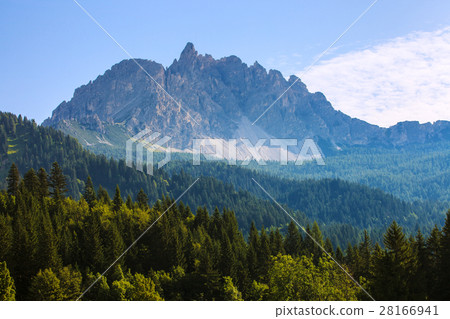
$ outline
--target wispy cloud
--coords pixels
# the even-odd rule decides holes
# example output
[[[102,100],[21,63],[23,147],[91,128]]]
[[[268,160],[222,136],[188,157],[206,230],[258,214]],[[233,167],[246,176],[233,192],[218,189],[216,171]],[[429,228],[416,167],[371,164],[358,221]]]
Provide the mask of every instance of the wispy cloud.
[[[417,120],[421,122],[431,122],[441,119],[450,120],[450,27],[431,32],[415,32],[403,37],[396,38],[384,43],[359,51],[350,52],[320,63],[303,76],[302,80],[308,87],[310,91],[319,91],[323,92],[335,108],[349,115],[383,126],[389,126],[405,120]]]

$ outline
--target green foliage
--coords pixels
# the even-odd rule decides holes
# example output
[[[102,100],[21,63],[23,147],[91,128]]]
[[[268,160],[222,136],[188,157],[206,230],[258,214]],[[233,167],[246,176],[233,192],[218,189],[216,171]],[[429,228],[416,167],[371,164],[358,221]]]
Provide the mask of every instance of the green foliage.
[[[221,214],[217,208],[211,217],[206,208],[198,208],[195,217],[185,204],[174,204],[172,199],[164,197],[149,209],[135,203],[114,208],[114,201],[93,200],[90,207],[84,197],[77,201],[70,198],[41,197],[41,193],[27,188],[24,181],[16,196],[0,193],[0,229],[3,248],[0,252],[10,267],[10,279],[1,281],[11,283],[14,277],[16,290],[15,297],[20,300],[76,300],[86,288],[95,283],[83,296],[83,300],[327,300],[343,300],[368,299],[357,285],[328,257],[322,253],[321,245],[332,255],[379,300],[443,299],[445,292],[444,280],[448,241],[448,217],[442,233],[436,226],[427,239],[419,232],[416,238],[408,239],[398,224],[393,222],[384,236],[384,250],[378,243],[374,246],[368,232],[364,233],[364,240],[356,246],[349,245],[345,257],[338,246],[335,255],[331,239],[323,240],[322,232],[317,222],[306,226],[306,231],[314,240],[306,235],[304,240],[292,222],[284,239],[278,230],[257,229],[255,223],[251,224],[247,243],[245,242],[234,212],[225,209]],[[97,273],[103,271],[146,229],[147,233],[115,265],[104,277]],[[437,285],[417,285],[424,277]],[[164,216],[152,227],[147,229],[164,212]],[[24,175],[34,180],[33,171]]]
[[[91,208],[95,205],[95,202],[97,198],[92,180],[90,176],[88,176],[88,177],[85,184],[85,188],[83,196],[84,198]]]
[[[14,301],[16,293],[15,288],[14,280],[13,279],[10,275],[9,268],[8,270],[6,262],[0,262],[0,301]]]
[[[325,159],[326,165],[318,166],[315,161],[309,162],[299,166],[292,163],[284,166],[274,162],[268,162],[266,166],[259,166],[252,162],[249,166],[259,171],[266,172],[274,176],[300,180],[331,178],[339,177],[349,181],[381,189],[404,200],[413,201],[435,201],[450,202],[450,194],[448,190],[450,171],[450,152],[449,141],[440,143],[432,142],[420,145],[408,145],[393,147],[386,147],[377,145],[365,146],[355,146],[327,155]]]
[[[68,191],[67,187],[66,179],[61,168],[57,162],[54,162],[52,165],[49,181],[50,190],[50,194],[54,200],[61,200],[66,192]]]
[[[228,301],[242,301],[242,295],[234,285],[231,277],[226,276],[222,279],[224,280],[223,287],[223,300]]]
[[[117,212],[118,211],[119,211],[123,204],[123,200],[121,196],[120,190],[118,185],[116,185],[115,196],[114,194],[113,203],[113,210]]]
[[[264,283],[260,283],[256,281],[253,281],[247,295],[248,300],[256,301],[260,301],[267,300],[268,296],[269,287],[268,285]]]
[[[60,286],[62,290],[62,295],[61,299],[63,300],[72,301],[76,300],[81,294],[82,279],[82,274],[78,271],[70,266],[67,266],[60,269],[58,273],[58,277],[60,281]]]
[[[441,279],[439,285],[439,298],[443,300],[450,300],[450,288],[448,284],[450,281],[450,276],[449,272],[450,266],[450,209],[446,216],[446,220],[444,226],[442,230],[442,236],[440,242],[440,267]]]
[[[300,255],[302,251],[302,241],[303,241],[302,237],[297,228],[297,227],[293,221],[291,221],[288,227],[286,238],[284,242],[284,248],[287,254],[296,257]]]
[[[449,248],[449,216],[442,231],[436,226],[427,237],[420,233],[414,238],[406,238],[418,224],[423,225],[425,235],[441,217],[432,206],[402,202],[385,193],[338,180],[310,181],[301,182],[275,179],[267,175],[255,175],[260,183],[281,202],[288,205],[287,209],[316,241],[301,233],[272,201],[261,199],[263,195],[249,179],[249,171],[237,168],[225,169],[221,164],[205,165],[204,172],[217,174],[221,180],[203,176],[183,198],[184,203],[174,204],[172,197],[182,193],[195,179],[179,168],[185,164],[173,163],[180,173],[157,171],[152,177],[127,167],[123,161],[111,160],[85,152],[75,141],[54,130],[37,126],[33,122],[2,113],[0,117],[0,135],[14,140],[15,146],[7,145],[9,151],[2,155],[5,164],[15,162],[24,174],[21,182],[19,171],[12,166],[9,174],[3,170],[4,186],[7,190],[0,193],[0,260],[7,261],[11,279],[2,281],[10,284],[14,277],[15,297],[19,300],[74,300],[80,296],[118,256],[146,230],[145,235],[83,296],[83,300],[295,300],[342,300],[367,299],[345,273],[323,254],[317,242],[333,255],[334,246],[336,259],[378,299],[427,300],[448,298],[446,289]],[[394,222],[384,236],[383,247],[375,243],[382,237],[382,228],[397,216],[409,234]],[[350,242],[345,257],[339,246]],[[42,167],[48,168],[52,161],[50,179]],[[123,205],[121,193],[127,195],[127,205]],[[115,196],[112,202],[109,196],[116,186]],[[97,197],[93,186],[98,185]],[[195,217],[189,207],[195,208]],[[425,279],[426,285],[417,285]],[[148,229],[159,216],[158,222]],[[137,202],[131,200],[135,193]],[[308,212],[308,217],[298,210]]]
[[[372,238],[378,241],[382,241],[382,233],[395,218],[409,234],[415,233],[419,224],[423,230],[429,231],[437,221],[442,221],[443,213],[447,208],[447,204],[438,202],[432,197],[428,200],[423,195],[427,190],[421,190],[422,198],[416,201],[407,202],[381,190],[363,185],[337,178],[345,175],[326,175],[322,177],[314,174],[296,179],[292,178],[292,174],[283,174],[275,175],[265,171],[265,166],[255,166],[256,171],[247,168],[236,166],[230,166],[223,162],[204,162],[199,166],[192,166],[189,162],[173,161],[168,165],[167,170],[175,174],[182,169],[184,174],[188,173],[193,176],[211,176],[226,183],[230,183],[234,188],[244,190],[259,198],[266,199],[268,195],[251,179],[253,178],[280,203],[286,205],[286,209],[301,225],[312,224],[315,220],[319,224],[324,236],[330,238],[335,246],[339,245],[344,248],[348,241],[356,243],[363,239],[363,230],[367,229]],[[269,226],[288,225],[290,219],[284,214],[285,219],[278,218],[279,214],[275,212],[273,216],[252,218],[255,222],[258,228],[264,225]],[[440,177],[441,193],[447,195],[443,188],[450,182],[439,171],[435,171]],[[328,169],[328,161],[326,167],[319,167],[315,165],[308,166],[311,171],[315,170]],[[250,224],[240,220],[238,215],[238,221],[243,229],[249,229]],[[420,188],[415,177],[412,187]],[[289,165],[279,169],[294,169]],[[376,177],[380,178],[385,176],[377,172]],[[448,163],[439,163],[445,165],[449,171]],[[397,185],[396,181],[392,181],[392,185]],[[295,169],[303,169],[296,165]],[[355,174],[361,174],[359,169]],[[268,166],[276,168],[270,163]],[[205,185],[208,189],[212,188]]]
[[[54,301],[63,300],[64,296],[63,289],[61,288],[60,281],[55,273],[50,269],[46,269],[43,271],[40,270],[36,276],[32,279],[30,287],[29,294],[31,300],[42,301]]]
[[[288,255],[279,255],[274,257],[268,274],[269,278],[268,283],[269,289],[268,300],[347,300],[356,300],[358,291],[349,278],[330,260],[326,258],[320,258],[318,265],[314,264],[313,259],[305,256],[294,258]]]
[[[136,200],[136,201],[141,209],[145,209],[148,208],[148,197],[145,193],[143,189],[141,188],[137,195]]]
[[[7,193],[11,195],[17,195],[19,189],[19,185],[20,177],[19,172],[17,166],[13,163],[10,168],[7,178]]]

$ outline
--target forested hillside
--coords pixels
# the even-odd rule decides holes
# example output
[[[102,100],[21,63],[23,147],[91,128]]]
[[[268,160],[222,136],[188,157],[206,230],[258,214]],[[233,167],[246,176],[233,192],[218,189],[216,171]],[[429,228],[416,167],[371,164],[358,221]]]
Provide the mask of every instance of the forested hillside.
[[[36,171],[41,167],[50,172],[52,162],[58,162],[67,180],[68,195],[76,199],[80,198],[86,180],[89,174],[97,187],[101,185],[111,197],[115,190],[116,185],[119,185],[124,197],[130,196],[134,197],[142,189],[153,203],[164,195],[177,197],[194,182],[194,178],[182,172],[170,176],[164,170],[159,170],[152,176],[148,175],[126,166],[123,160],[118,161],[90,153],[82,148],[76,140],[56,130],[36,125],[34,122],[9,114],[2,113],[0,117],[0,138],[2,145],[1,159],[2,163],[1,174],[1,183],[5,186],[8,167],[14,162],[21,171],[26,171],[33,167]],[[212,177],[202,177],[182,199],[192,207],[205,206],[212,210],[216,207],[232,209],[236,212],[240,227],[247,232],[253,219],[259,227],[286,224],[288,220],[287,216],[279,211],[275,204],[267,200],[262,200],[246,191],[236,191],[232,185],[224,183]],[[306,222],[306,218],[301,212],[293,212],[302,222]]]
[[[55,162],[49,175],[41,168],[38,173],[31,169],[21,177],[15,164],[8,170],[7,189],[0,192],[0,300],[130,300],[366,300],[370,298],[314,243],[318,243],[359,281],[372,297],[378,300],[449,300],[448,271],[450,264],[450,210],[442,230],[435,227],[426,238],[419,230],[415,236],[408,239],[395,221],[383,236],[384,250],[366,234],[360,245],[348,246],[345,255],[340,247],[334,250],[330,240],[325,240],[317,223],[305,229],[311,237],[302,235],[292,221],[285,237],[277,230],[266,232],[263,227],[259,233],[253,223],[246,241],[241,233],[234,212],[227,210],[210,213],[201,207],[197,209],[195,216],[189,208],[166,197],[149,208],[146,193],[141,190],[134,201],[129,198],[124,203],[118,186],[112,201],[104,189],[95,190],[89,177],[82,198],[78,201],[65,197],[66,183],[59,165]],[[100,280],[83,294],[102,272],[118,258],[136,239],[140,239]]]
[[[221,210],[225,208],[234,210],[240,229],[247,235],[252,221],[260,228],[281,227],[281,231],[285,232],[290,219],[262,191],[251,178],[256,180],[281,203],[286,205],[286,209],[302,224],[318,222],[326,236],[330,237],[335,248],[339,245],[344,246],[349,242],[356,243],[362,240],[362,230],[366,228],[374,239],[380,240],[383,232],[394,218],[410,233],[416,231],[419,224],[424,231],[430,229],[442,220],[446,207],[432,203],[422,203],[410,204],[377,190],[362,186],[337,180],[306,181],[300,182],[285,180],[240,167],[232,167],[216,162],[205,162],[195,168],[187,161],[175,161],[170,163],[166,170],[156,170],[153,177],[126,166],[124,161],[109,159],[101,155],[95,155],[83,149],[76,140],[54,129],[38,126],[32,121],[10,114],[2,113],[0,119],[0,135],[3,151],[1,155],[2,166],[0,173],[4,184],[8,166],[14,162],[22,172],[32,168],[36,171],[42,166],[48,172],[53,162],[58,161],[67,180],[68,195],[76,199],[80,198],[86,179],[90,175],[97,189],[100,185],[112,196],[118,184],[124,198],[130,196],[134,198],[140,189],[146,193],[151,204],[164,195],[176,198],[193,183],[196,176],[201,178],[182,199],[188,206],[195,207],[202,206],[212,212],[217,206]]]
[[[448,191],[450,183],[450,142],[441,142],[434,141],[425,144],[391,147],[380,145],[348,147],[325,158],[326,165],[320,167],[314,162],[307,162],[300,166],[290,163],[286,167],[274,162],[268,162],[267,166],[249,165],[255,169],[269,173],[274,176],[300,180],[307,179],[338,178],[381,189],[402,199],[409,201],[426,200],[433,201],[450,202],[450,192]]]
[[[437,221],[441,220],[447,208],[447,204],[430,201],[418,201],[411,203],[401,200],[380,190],[335,178],[298,180],[294,179],[278,178],[266,173],[238,166],[229,166],[226,162],[210,161],[202,162],[202,165],[194,166],[187,161],[170,162],[166,171],[175,172],[181,168],[187,173],[193,176],[213,176],[220,180],[233,185],[238,189],[244,189],[261,198],[267,198],[266,194],[253,180],[259,184],[279,202],[293,209],[299,209],[312,219],[324,224],[341,223],[351,225],[361,229],[385,229],[394,218],[404,227],[412,231],[417,230],[418,226],[428,229],[432,228]]]

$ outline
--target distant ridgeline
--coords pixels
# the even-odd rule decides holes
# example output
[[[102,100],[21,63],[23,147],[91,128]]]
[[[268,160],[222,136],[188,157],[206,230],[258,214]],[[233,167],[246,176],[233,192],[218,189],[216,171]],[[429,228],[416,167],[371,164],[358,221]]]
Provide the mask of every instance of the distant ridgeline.
[[[240,227],[245,234],[249,231],[251,222],[255,222],[257,227],[286,227],[290,220],[278,206],[265,196],[256,184],[252,181],[252,176],[287,209],[302,225],[311,224],[317,220],[325,235],[329,237],[335,246],[360,241],[362,229],[367,229],[376,241],[392,220],[396,220],[407,232],[414,231],[419,227],[427,231],[436,223],[442,222],[446,206],[433,203],[408,203],[379,190],[335,179],[296,181],[285,180],[239,167],[228,167],[222,163],[206,163],[194,169],[188,162],[180,161],[171,162],[166,170],[156,170],[153,177],[126,166],[123,160],[108,159],[104,156],[93,154],[86,150],[74,139],[54,129],[37,125],[33,121],[7,113],[0,113],[1,168],[0,172],[3,188],[8,169],[13,162],[18,166],[20,172],[25,172],[31,168],[37,170],[42,167],[49,172],[53,162],[58,162],[67,180],[68,194],[77,200],[85,189],[85,182],[90,175],[96,188],[100,185],[112,195],[117,184],[124,198],[128,196],[134,198],[141,188],[146,193],[150,202],[154,203],[165,195],[175,198],[191,185],[197,176],[201,178],[182,198],[183,202],[193,208],[204,206],[211,212],[217,206],[220,210],[226,208],[234,211]]]

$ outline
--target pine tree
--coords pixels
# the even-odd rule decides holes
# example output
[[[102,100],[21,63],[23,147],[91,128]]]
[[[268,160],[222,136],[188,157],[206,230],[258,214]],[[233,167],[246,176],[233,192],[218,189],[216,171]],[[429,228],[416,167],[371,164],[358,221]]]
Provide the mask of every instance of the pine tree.
[[[413,253],[417,262],[417,265],[414,271],[412,282],[411,293],[411,299],[416,300],[426,300],[428,296],[427,295],[427,271],[429,270],[428,255],[426,248],[426,245],[424,237],[419,229],[413,243]]]
[[[115,194],[113,200],[113,210],[116,212],[118,212],[122,206],[123,204],[123,200],[121,196],[120,190],[118,185],[116,185]]]
[[[128,209],[133,209],[133,202],[130,194],[128,194],[125,205],[126,205]]]
[[[372,241],[367,231],[365,229],[364,231],[364,238],[362,242],[360,244],[358,248],[358,266],[356,271],[355,274],[358,278],[362,276],[363,277],[367,279],[369,278],[370,272],[370,260],[373,249],[373,246]]]
[[[271,253],[273,256],[277,256],[279,254],[285,254],[284,244],[283,242],[283,238],[278,228],[274,231],[271,231],[269,238],[270,238]]]
[[[450,300],[450,289],[449,285],[450,279],[450,272],[449,274],[450,266],[450,209],[447,212],[445,223],[442,229],[441,246],[440,263],[440,290],[439,288],[440,296],[439,300]]]
[[[336,261],[340,263],[340,264],[344,263],[345,259],[344,261],[344,255],[341,248],[339,247],[341,246],[337,246],[335,256]]]
[[[221,274],[224,276],[229,276],[232,274],[234,263],[235,265],[235,259],[231,244],[229,239],[227,235],[226,235],[223,230],[223,233],[221,241],[221,253],[219,266]]]
[[[284,248],[287,254],[288,254],[294,257],[298,256],[301,254],[302,244],[302,237],[297,228],[297,227],[293,221],[291,221],[288,227],[288,228],[284,243]]]
[[[253,281],[258,279],[258,254],[257,254],[259,246],[259,235],[255,225],[253,221],[250,228],[250,230],[248,240],[247,260],[247,264],[249,272],[250,279]]]
[[[68,190],[67,189],[67,185],[66,178],[64,175],[62,170],[57,162],[53,162],[51,172],[50,174],[49,185],[51,189],[50,193],[53,199],[57,201],[59,201],[63,199],[64,195]]]
[[[264,228],[265,227],[262,227],[258,250],[257,252],[258,268],[258,274],[259,278],[264,278],[267,274],[269,267],[271,255],[271,252],[269,239]]]
[[[101,235],[102,230],[100,216],[98,211],[94,209],[90,213],[85,220],[83,227],[83,244],[82,246],[83,256],[85,259],[85,265],[90,267],[90,269],[103,271],[104,263],[105,265],[104,254],[104,249],[102,244]]]
[[[386,300],[407,300],[410,292],[409,286],[411,281],[411,277],[413,270],[413,260],[410,245],[400,226],[394,221],[385,233],[383,242],[386,248],[385,258],[381,259],[384,264],[384,272],[380,278],[384,278],[385,282],[384,292],[382,298]]]
[[[13,240],[14,236],[11,221],[11,217],[10,219],[9,215],[4,215],[0,213],[0,261],[3,260],[9,260],[9,257],[12,252],[11,250],[13,245]]]
[[[36,260],[38,264],[38,268],[43,269],[51,268],[56,271],[61,267],[61,259],[58,253],[58,249],[57,238],[50,218],[48,212],[43,212],[40,217],[40,231],[38,234],[39,243],[38,244],[38,251],[36,255]]]
[[[314,247],[312,252],[314,256],[314,262],[316,263],[318,262],[320,257],[324,254],[322,248],[324,245],[322,233],[316,221],[314,221],[310,234],[314,239],[315,241],[313,247]]]
[[[331,255],[333,258],[334,256],[334,251],[333,246],[331,241],[327,236],[324,246],[325,251]]]
[[[48,189],[49,185],[48,181],[48,177],[47,173],[44,168],[41,167],[38,172],[39,186],[39,193],[41,197],[45,197],[49,195],[49,191]]]
[[[104,256],[105,260],[109,263],[115,261],[118,256],[125,250],[125,246],[121,235],[118,230],[116,225],[114,222],[110,222],[107,226],[102,237],[103,241],[103,245],[104,249],[103,248]],[[120,259],[115,265],[122,265],[125,259]]]
[[[203,226],[205,230],[209,228],[209,215],[207,210],[203,207],[199,207],[195,216],[194,223],[194,228],[198,228],[199,226]]]
[[[15,163],[13,163],[10,168],[8,173],[7,180],[7,194],[16,196],[18,193],[19,188],[20,176],[18,169]]]
[[[222,226],[223,228],[222,222],[222,218],[217,206],[214,210],[214,211],[210,220],[208,231],[208,232],[213,240],[220,240],[222,232]]]
[[[426,243],[426,247],[428,254],[428,260],[429,268],[427,272],[427,294],[431,300],[440,300],[440,293],[441,263],[441,257],[442,251],[441,246],[442,240],[442,234],[438,227],[435,225],[430,234],[428,238]]]
[[[39,193],[39,188],[40,184],[39,179],[35,172],[33,168],[32,168],[24,175],[23,179],[25,187],[31,194],[38,195]]]
[[[16,294],[14,281],[10,274],[9,270],[7,266],[6,262],[1,262],[0,260],[0,301],[13,301],[15,300],[15,296]]]
[[[32,212],[40,211],[34,200],[27,202],[33,207],[29,208],[27,203],[22,196],[17,196],[17,214],[14,219],[13,226],[13,235],[14,233],[11,261],[9,266],[14,276],[18,296],[23,296],[28,287],[30,278],[36,273],[38,269],[36,257],[37,255],[39,242],[38,241],[38,236],[40,229],[37,217],[32,215]]]
[[[111,200],[108,193],[105,188],[103,188],[100,184],[98,190],[97,195],[98,193],[97,197],[99,201],[100,202],[104,204],[110,205]]]
[[[142,188],[141,188],[137,195],[136,200],[136,201],[141,209],[148,209],[148,197]]]
[[[83,196],[91,209],[95,204],[96,200],[96,196],[93,183],[91,178],[89,175],[88,177],[85,184],[85,188]]]

